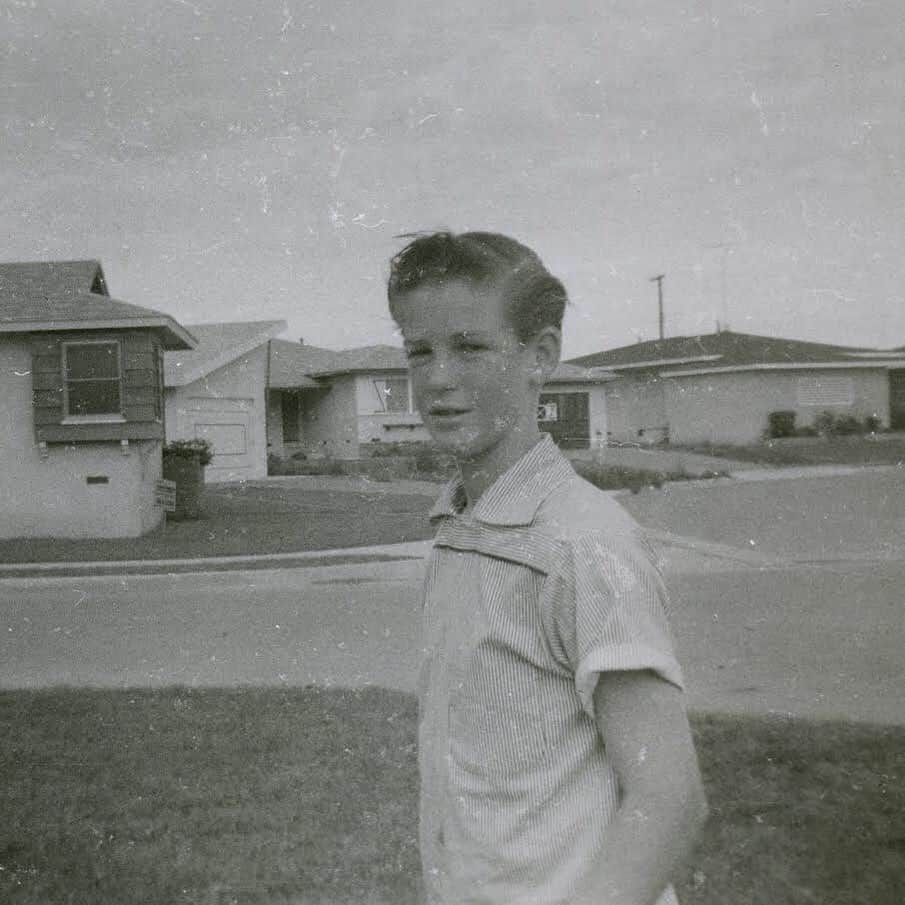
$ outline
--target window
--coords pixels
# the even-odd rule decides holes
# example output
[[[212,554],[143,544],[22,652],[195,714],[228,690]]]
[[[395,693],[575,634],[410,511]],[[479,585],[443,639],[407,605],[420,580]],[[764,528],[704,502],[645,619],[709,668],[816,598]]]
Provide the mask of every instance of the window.
[[[538,409],[537,420],[540,422],[553,422],[558,421],[558,404],[555,402],[547,402],[538,404]]]
[[[852,377],[843,375],[826,375],[819,377],[799,377],[797,385],[797,400],[799,405],[804,406],[852,405],[854,398],[854,390]]]
[[[88,419],[121,416],[121,356],[119,343],[114,341],[94,341],[88,342],[63,344],[63,366],[65,405],[64,415],[68,417]]]
[[[377,396],[379,406],[377,411],[391,413],[409,413],[411,410],[409,402],[409,382],[407,377],[382,379],[373,381]]]

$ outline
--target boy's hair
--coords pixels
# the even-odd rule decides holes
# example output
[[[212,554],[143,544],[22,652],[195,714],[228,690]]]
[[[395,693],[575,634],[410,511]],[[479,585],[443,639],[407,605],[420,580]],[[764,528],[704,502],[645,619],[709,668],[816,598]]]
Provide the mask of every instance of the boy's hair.
[[[388,283],[388,301],[391,315],[397,319],[395,305],[399,298],[421,286],[459,280],[478,286],[498,285],[505,300],[507,316],[520,341],[527,341],[547,326],[561,328],[567,295],[562,282],[548,272],[538,255],[526,246],[502,234],[477,231],[458,234],[443,231],[417,236],[392,258]]]

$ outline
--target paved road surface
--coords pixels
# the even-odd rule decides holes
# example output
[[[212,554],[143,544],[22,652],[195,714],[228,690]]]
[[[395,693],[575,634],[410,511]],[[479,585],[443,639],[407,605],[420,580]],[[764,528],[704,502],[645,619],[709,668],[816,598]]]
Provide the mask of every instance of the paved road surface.
[[[903,508],[902,490],[880,475],[868,481],[803,482],[747,497],[743,488],[683,488],[629,498],[629,506],[668,540],[666,570],[675,601],[674,625],[693,708],[756,713],[771,712],[905,724],[905,695],[901,694],[905,645],[905,559],[901,523]],[[407,691],[414,687],[418,656],[418,592],[422,563],[411,561],[271,570],[147,576],[0,580],[0,687],[33,687],[60,683],[110,686],[280,684],[379,684]]]

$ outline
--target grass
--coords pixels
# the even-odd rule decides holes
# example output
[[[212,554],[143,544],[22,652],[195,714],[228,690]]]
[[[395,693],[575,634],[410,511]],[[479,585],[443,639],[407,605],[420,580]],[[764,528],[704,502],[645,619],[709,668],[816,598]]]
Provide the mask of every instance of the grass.
[[[396,543],[427,539],[432,536],[427,514],[434,501],[434,495],[396,494],[387,491],[361,492],[304,489],[281,482],[270,484],[221,484],[205,488],[200,520],[168,523],[163,529],[136,539],[26,539],[0,540],[0,563],[185,558],[293,552]]]
[[[29,538],[0,540],[0,563],[173,559],[312,551],[398,543],[425,540],[433,536],[427,515],[440,490],[427,494],[394,492],[392,483],[381,484],[367,491],[305,489],[289,482],[216,484],[204,489],[201,519],[188,521],[171,521],[164,527],[139,538],[117,539],[71,539]],[[661,486],[665,480],[684,480],[690,476],[680,472],[670,474],[577,461],[576,470],[603,489],[629,488],[636,492],[645,485]]]
[[[719,445],[702,445],[682,447],[670,447],[711,456],[775,466],[838,465],[902,465],[905,461],[905,435],[882,435],[868,436],[817,438],[798,438],[791,440],[773,440],[745,446]]]
[[[664,471],[603,464],[592,460],[576,459],[571,464],[577,473],[601,490],[629,489],[634,493],[639,492],[641,488],[650,486],[658,488],[667,482],[693,480],[701,477],[714,478],[727,476],[727,472],[712,472],[705,475],[693,475],[683,470]]]
[[[272,903],[414,905],[417,885],[415,707],[412,697],[378,689],[188,690],[0,692],[0,901],[14,905],[69,903],[209,903],[237,905]],[[677,884],[682,905],[793,903],[900,905],[905,876],[905,728],[716,716],[694,717],[694,729],[713,814],[694,857]]]

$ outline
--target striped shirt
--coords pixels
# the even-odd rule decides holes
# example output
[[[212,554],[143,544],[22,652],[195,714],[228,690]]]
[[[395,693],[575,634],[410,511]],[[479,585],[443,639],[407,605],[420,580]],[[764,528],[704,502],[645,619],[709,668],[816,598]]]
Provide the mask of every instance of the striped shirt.
[[[430,514],[438,529],[425,580],[423,624],[424,652],[419,691],[420,840],[426,899],[432,905],[565,905],[600,855],[607,826],[618,808],[618,786],[594,720],[593,691],[600,671],[650,669],[681,688],[682,680],[667,626],[665,590],[650,549],[635,521],[610,497],[578,477],[551,439],[546,436],[483,494],[469,515],[463,515],[465,492],[459,479],[448,485]],[[659,905],[676,902],[671,887],[660,898]]]

